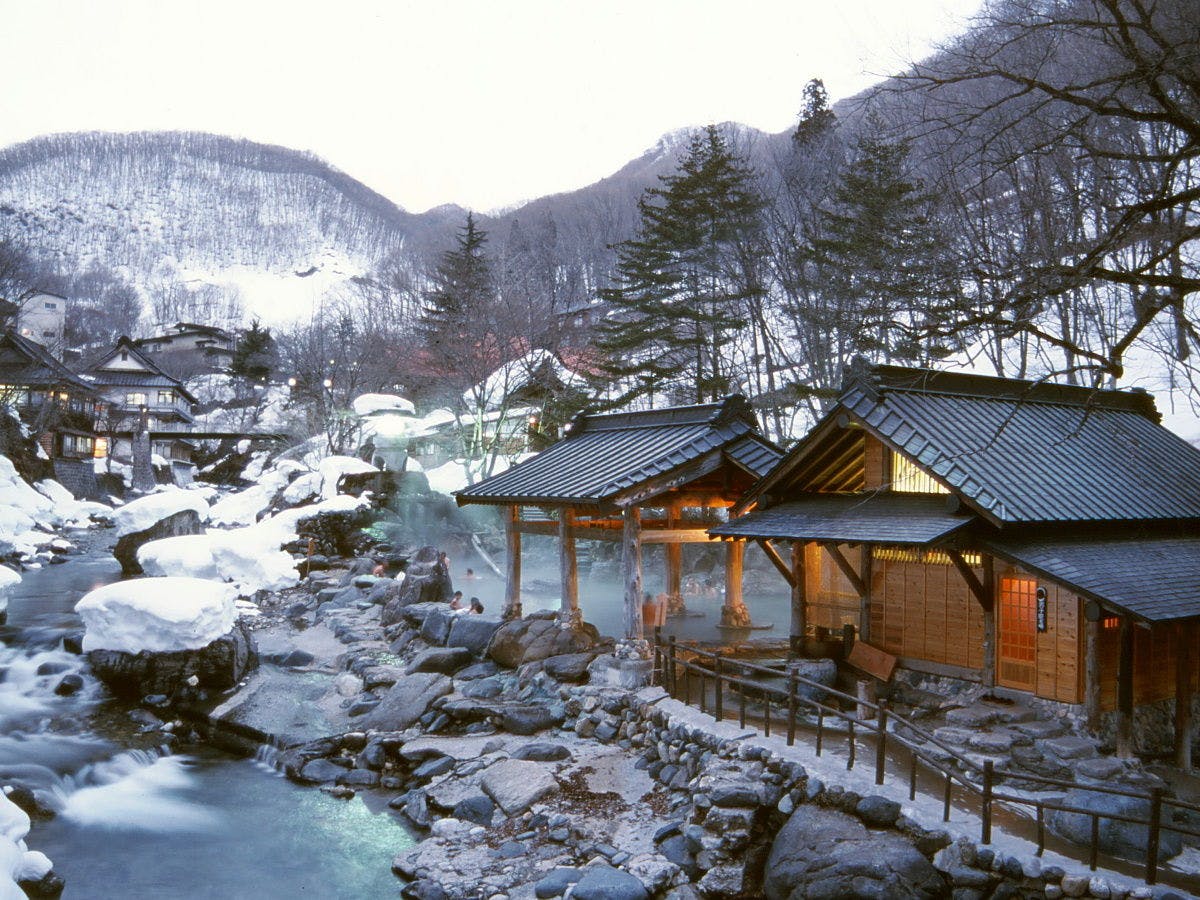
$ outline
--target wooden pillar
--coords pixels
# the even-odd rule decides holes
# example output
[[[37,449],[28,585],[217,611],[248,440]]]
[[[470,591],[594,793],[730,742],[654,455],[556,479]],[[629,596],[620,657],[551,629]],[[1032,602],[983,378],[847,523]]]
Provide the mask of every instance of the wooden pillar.
[[[683,547],[681,543],[672,542],[665,545],[666,588],[668,612],[672,614],[679,614],[685,612],[686,606],[682,593],[682,559]],[[680,519],[680,513],[678,505],[670,505],[668,509],[668,529],[675,529],[679,527]]]
[[[873,576],[873,545],[865,544],[860,548],[860,566],[861,580],[864,590],[860,597],[859,639],[867,642],[871,640],[870,623],[872,586]]]
[[[644,636],[642,609],[643,598],[640,535],[640,508],[630,505],[623,510],[622,564],[624,592],[624,614],[625,636],[626,640],[641,640]]]
[[[725,542],[726,552],[725,581],[725,596],[721,616],[721,627],[740,628],[749,628],[751,624],[750,616],[743,599],[743,566],[745,546],[745,540],[731,540]]]
[[[1176,701],[1174,722],[1175,736],[1175,765],[1186,772],[1191,770],[1192,763],[1192,671],[1194,664],[1194,644],[1196,640],[1196,629],[1194,621],[1179,623],[1176,630],[1177,643],[1175,657],[1176,688],[1175,693]]]
[[[519,518],[519,506],[510,505],[505,508],[506,554],[506,586],[503,616],[505,620],[522,618],[521,592],[521,536],[517,529]]]
[[[1133,713],[1133,624],[1128,614],[1120,617],[1120,629],[1119,633],[1120,645],[1117,676],[1117,693],[1116,748],[1117,756],[1125,758],[1133,758],[1132,722]]]
[[[1085,620],[1085,664],[1084,681],[1086,722],[1088,730],[1094,733],[1099,733],[1102,722],[1101,699],[1101,684],[1099,654],[1099,647],[1101,624],[1098,610],[1095,618]]]
[[[996,682],[995,676],[997,651],[996,642],[996,621],[995,608],[996,590],[993,558],[989,556],[982,556],[984,598],[981,601],[983,624],[983,655],[981,677],[983,687],[988,690],[994,689]]]
[[[576,550],[574,534],[574,511],[565,507],[560,510],[559,521],[561,600],[559,623],[562,628],[577,628],[583,623],[578,601],[578,576]]]
[[[792,566],[793,580],[791,595],[790,652],[793,658],[803,657],[804,652],[804,641],[807,629],[806,602],[805,542],[795,540],[792,544]]]

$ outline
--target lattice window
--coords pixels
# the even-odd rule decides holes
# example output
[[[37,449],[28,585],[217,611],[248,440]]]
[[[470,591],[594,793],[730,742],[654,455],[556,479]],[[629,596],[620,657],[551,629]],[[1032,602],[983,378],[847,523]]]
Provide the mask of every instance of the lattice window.
[[[1019,689],[1033,690],[1036,682],[1036,623],[1037,583],[1033,578],[1005,577],[1001,579],[999,595],[999,644],[998,675],[1002,684]]]
[[[952,565],[951,560],[948,554],[939,550],[924,550],[909,548],[885,547],[875,547],[873,551],[873,559],[881,561],[919,563],[930,565]],[[967,565],[973,568],[978,568],[982,566],[982,556],[978,553],[964,552],[962,556]]]

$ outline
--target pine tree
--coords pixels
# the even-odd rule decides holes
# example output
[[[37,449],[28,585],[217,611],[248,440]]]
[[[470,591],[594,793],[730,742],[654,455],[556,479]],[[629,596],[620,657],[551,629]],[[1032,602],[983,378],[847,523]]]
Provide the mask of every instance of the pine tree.
[[[455,359],[472,352],[473,337],[479,333],[479,324],[489,316],[494,303],[496,289],[492,265],[485,251],[488,235],[476,225],[473,215],[469,212],[465,224],[456,236],[454,247],[442,254],[432,276],[433,287],[425,292],[423,309],[418,326],[421,337],[432,358],[434,368],[453,367]]]
[[[913,362],[938,354],[940,348],[929,340],[937,336],[939,318],[953,306],[954,282],[948,243],[931,211],[934,201],[919,180],[908,176],[908,142],[888,139],[878,118],[869,115],[838,181],[833,202],[819,212],[816,234],[806,251],[826,294],[836,320],[824,323],[828,329],[840,328],[849,333],[855,350],[871,357]]]
[[[269,328],[263,328],[258,320],[253,319],[249,328],[240,333],[229,367],[230,375],[258,383],[266,382],[271,376],[276,360],[276,347]]]
[[[724,343],[744,325],[744,300],[761,290],[755,279],[748,277],[739,257],[759,233],[763,203],[755,188],[755,172],[730,149],[722,133],[713,125],[695,135],[676,172],[660,178],[661,186],[647,190],[639,201],[640,225],[636,236],[619,245],[614,286],[600,293],[613,309],[599,329],[597,345],[606,358],[605,376],[617,387],[616,405],[639,397],[661,395],[674,402],[703,402],[717,399],[730,390],[731,378]]]

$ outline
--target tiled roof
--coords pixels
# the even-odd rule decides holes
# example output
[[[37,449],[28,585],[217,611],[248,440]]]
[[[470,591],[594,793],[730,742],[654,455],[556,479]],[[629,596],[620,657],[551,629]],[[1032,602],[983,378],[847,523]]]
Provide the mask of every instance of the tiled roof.
[[[94,396],[95,388],[70,370],[41,345],[18,334],[10,329],[0,335],[0,345],[9,348],[5,355],[10,358],[0,363],[0,382],[35,387],[68,387]]]
[[[752,538],[849,543],[871,543],[906,546],[925,546],[969,524],[976,518],[948,513],[944,497],[882,493],[866,494],[817,494],[783,502],[765,509],[756,510],[709,530],[710,535],[721,537]]]
[[[631,413],[577,417],[567,437],[533,458],[455,494],[460,503],[579,503],[607,501],[643,482],[716,453],[758,477],[783,455],[774,445],[755,434],[758,426],[748,403],[739,395],[718,403]]]
[[[177,392],[187,402],[196,403],[197,399],[191,394],[180,380],[168,374],[133,342],[128,337],[122,336],[112,350],[87,370],[86,376],[94,381],[97,386],[170,388]],[[120,351],[132,356],[148,370],[143,372],[104,368]]]
[[[1001,533],[982,540],[984,548],[1029,570],[1063,584],[1107,606],[1133,615],[1147,622],[1158,622],[1200,616],[1200,536],[1136,534],[1096,537]]]
[[[1095,391],[1086,388],[877,366],[867,376],[851,381],[838,403],[887,443],[909,456],[995,523],[1177,519],[1200,518],[1200,451],[1160,425],[1150,396],[1135,392]]]

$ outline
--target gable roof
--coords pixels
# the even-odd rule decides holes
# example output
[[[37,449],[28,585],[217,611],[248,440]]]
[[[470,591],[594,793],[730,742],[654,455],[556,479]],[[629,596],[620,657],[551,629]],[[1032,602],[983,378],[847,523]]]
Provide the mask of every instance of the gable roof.
[[[565,438],[536,456],[500,474],[455,493],[459,503],[534,503],[561,504],[613,502],[652,478],[678,470],[683,483],[728,463],[757,479],[782,457],[782,451],[757,433],[757,421],[745,397],[733,395],[722,402],[629,413],[577,417]]]
[[[67,387],[95,396],[94,387],[71,371],[40,344],[25,337],[10,328],[5,330],[0,338],[0,382],[35,387]]]
[[[1065,385],[888,366],[872,366],[853,373],[833,410],[754,491],[754,495],[789,488],[802,492],[810,487],[794,482],[806,459],[815,455],[832,433],[858,424],[941,482],[977,513],[995,525],[1047,522],[1200,519],[1200,451],[1161,426],[1152,398],[1146,393],[1101,390]]]
[[[191,394],[180,380],[168,374],[144,352],[128,336],[122,336],[111,350],[90,366],[85,373],[97,386],[162,388],[168,388],[178,392],[188,403],[198,403],[197,399]],[[143,367],[143,371],[135,371],[105,368],[118,354],[123,352],[129,355]]]

